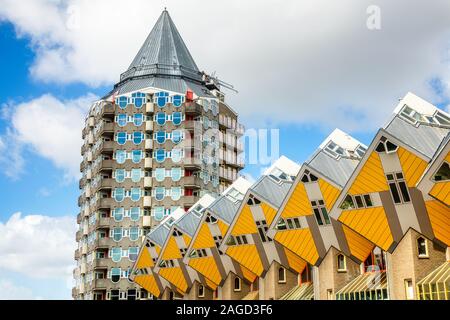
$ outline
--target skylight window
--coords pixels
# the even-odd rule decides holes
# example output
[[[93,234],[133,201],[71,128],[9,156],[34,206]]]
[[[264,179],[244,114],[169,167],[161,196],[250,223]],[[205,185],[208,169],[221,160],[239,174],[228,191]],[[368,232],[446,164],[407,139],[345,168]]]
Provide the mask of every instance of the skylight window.
[[[243,200],[244,196],[244,195],[237,190],[233,188],[226,194],[226,197],[230,199],[230,200],[234,202],[241,201]]]
[[[270,177],[277,182],[286,181],[292,181],[292,177],[287,174],[281,170],[277,168],[275,168],[270,172],[269,177]]]
[[[328,145],[325,147],[325,151],[329,153],[331,155],[336,158],[347,155],[346,151],[341,147],[332,141],[330,141]]]

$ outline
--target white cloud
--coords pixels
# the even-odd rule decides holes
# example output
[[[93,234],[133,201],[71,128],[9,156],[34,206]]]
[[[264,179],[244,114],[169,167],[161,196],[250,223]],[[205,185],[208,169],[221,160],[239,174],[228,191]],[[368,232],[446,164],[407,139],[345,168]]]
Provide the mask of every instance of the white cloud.
[[[27,300],[36,299],[31,289],[26,287],[16,285],[15,283],[9,280],[5,279],[0,279],[0,300]]]
[[[10,107],[10,120],[11,126],[7,131],[6,135],[1,138],[0,148],[4,148],[7,143],[9,152],[0,155],[0,162],[5,164],[4,169],[6,174],[11,177],[16,178],[22,173],[25,163],[23,156],[23,151],[29,148],[34,152],[51,161],[57,167],[64,170],[66,181],[72,181],[79,177],[79,165],[81,161],[80,148],[82,143],[81,132],[87,112],[92,103],[97,97],[91,94],[72,100],[59,100],[51,95],[44,95],[36,99]]]
[[[92,86],[114,83],[132,60],[163,8],[167,6],[185,41],[200,68],[211,72],[217,70],[220,77],[236,86],[240,94],[231,98],[232,106],[247,118],[302,123],[307,122],[329,127],[339,127],[348,131],[367,131],[382,124],[397,102],[408,91],[413,91],[427,99],[438,102],[441,97],[435,95],[429,84],[430,79],[438,78],[448,85],[450,78],[448,40],[450,32],[450,1],[438,0],[431,2],[405,0],[391,1],[387,0],[303,1],[294,0],[278,1],[231,1],[137,0],[122,1],[118,0],[42,0],[30,1],[0,0],[0,17],[15,24],[19,36],[29,37],[37,55],[30,72],[37,79],[49,82],[66,83],[80,81]],[[367,9],[371,5],[378,5],[381,10],[381,30],[371,31],[366,27]]]
[[[74,268],[74,260],[73,255],[76,248],[75,233],[77,228],[75,219],[72,217],[51,217],[40,215],[34,215],[22,216],[21,213],[14,213],[6,223],[0,223],[0,269],[23,274],[28,277],[36,278],[60,279],[67,281],[72,278],[71,270]]]

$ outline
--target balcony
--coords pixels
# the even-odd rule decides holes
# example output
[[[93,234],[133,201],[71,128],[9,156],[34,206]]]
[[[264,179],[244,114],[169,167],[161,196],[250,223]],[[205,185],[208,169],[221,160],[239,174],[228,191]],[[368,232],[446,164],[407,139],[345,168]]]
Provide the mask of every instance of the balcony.
[[[97,221],[96,226],[99,228],[105,228],[109,227],[110,223],[110,218],[108,217],[100,217]]]
[[[150,139],[146,139],[145,142],[145,149],[148,150],[152,150],[153,148],[153,140]]]
[[[154,130],[154,122],[152,121],[146,121],[145,124],[145,130],[148,132],[153,132]]]
[[[91,180],[92,178],[92,170],[90,169],[86,171],[86,178],[87,180]]]
[[[94,286],[95,290],[106,289],[108,285],[109,280],[107,279],[95,279]]]
[[[92,132],[90,132],[87,136],[87,142],[89,145],[93,145],[94,143],[94,136]]]
[[[114,123],[110,122],[103,122],[103,124],[101,130],[99,132],[99,136],[101,136],[106,133],[114,134]]]
[[[109,178],[102,178],[100,183],[99,190],[104,189],[111,189],[113,184],[113,179]]]
[[[96,247],[99,248],[108,248],[114,245],[114,243],[112,239],[108,237],[104,237],[106,238],[99,238],[97,241]]]
[[[88,251],[88,245],[85,243],[84,243],[81,248],[81,255],[86,255]]]
[[[75,298],[77,297],[78,293],[78,292],[77,288],[73,287],[72,290],[72,297]]]
[[[91,115],[88,119],[87,124],[89,127],[93,128],[95,125],[95,118],[92,116]]]
[[[143,199],[143,206],[146,207],[151,207],[152,205],[152,200],[151,196],[144,196]]]
[[[103,105],[101,112],[102,117],[106,115],[113,116],[115,111],[115,107],[112,103],[108,103]]]
[[[110,209],[113,203],[113,202],[112,198],[106,197],[107,198],[103,198],[99,199],[98,204],[97,204],[99,209]]]
[[[86,164],[84,160],[80,163],[80,172],[83,172],[86,167]]]
[[[81,207],[85,200],[84,196],[82,195],[81,194],[78,198],[78,206]]]
[[[86,274],[87,268],[86,263],[81,263],[80,268],[80,274]]]
[[[80,253],[79,249],[76,249],[74,255],[74,259],[77,260],[80,258]]]
[[[153,114],[154,112],[155,106],[154,108],[154,103],[146,103],[146,113],[149,114]]]
[[[185,104],[185,114],[188,115],[198,115],[202,114],[202,107],[195,103],[189,102]]]
[[[185,196],[183,199],[183,205],[186,207],[192,207],[199,199],[199,197],[193,196]]]
[[[77,224],[80,224],[82,219],[82,216],[81,211],[77,216]]]
[[[95,259],[93,263],[94,268],[107,268],[110,262],[110,260],[105,258],[101,258],[99,259]]]
[[[100,150],[102,151],[100,152],[112,152],[113,150],[113,141],[104,141],[101,146]]]
[[[187,176],[183,178],[184,186],[184,187],[195,188],[193,189],[200,188],[202,187],[203,182],[199,177],[195,176]]]

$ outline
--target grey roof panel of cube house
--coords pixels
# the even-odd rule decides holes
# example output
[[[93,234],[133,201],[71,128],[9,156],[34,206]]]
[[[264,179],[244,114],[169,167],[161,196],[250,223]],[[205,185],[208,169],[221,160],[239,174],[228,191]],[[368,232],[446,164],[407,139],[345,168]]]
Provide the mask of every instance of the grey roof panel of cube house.
[[[266,201],[275,206],[279,208],[290,189],[293,182],[285,181],[278,182],[269,176],[263,176],[249,189],[260,196]]]
[[[236,215],[241,203],[241,201],[234,202],[225,196],[220,196],[208,209],[211,211],[230,225]]]
[[[182,231],[186,233],[190,236],[194,236],[195,232],[201,221],[201,218],[199,217],[195,214],[191,212],[189,212],[186,214],[175,223],[175,226],[181,230]]]
[[[305,163],[315,170],[337,184],[342,187],[344,186],[351,175],[356,168],[360,160],[349,158],[343,157],[335,158],[320,149],[313,154],[313,156]]]
[[[449,129],[441,127],[424,124],[414,125],[403,119],[397,114],[387,125],[384,130],[402,142],[421,153],[430,159],[432,159],[436,151],[449,132]]]

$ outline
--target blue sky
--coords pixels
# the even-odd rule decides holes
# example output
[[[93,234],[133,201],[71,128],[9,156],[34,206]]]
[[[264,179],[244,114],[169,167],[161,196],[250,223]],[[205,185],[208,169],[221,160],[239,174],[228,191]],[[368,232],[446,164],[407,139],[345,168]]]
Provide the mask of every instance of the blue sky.
[[[148,1],[134,0],[130,3],[115,1],[105,9],[100,1],[64,1],[34,0],[25,5],[16,1],[0,0],[0,118],[0,187],[2,194],[0,205],[0,269],[5,276],[0,276],[0,299],[21,298],[70,299],[70,282],[75,236],[75,217],[78,212],[77,201],[79,193],[76,173],[81,135],[82,119],[93,97],[105,94],[128,65],[164,6],[168,7],[173,19],[198,65],[209,72],[217,71],[219,76],[237,87],[239,94],[229,94],[229,102],[241,115],[241,120],[247,128],[279,130],[280,153],[298,162],[304,161],[334,128],[339,127],[365,144],[369,144],[378,127],[384,123],[400,97],[411,91],[447,110],[449,103],[449,60],[450,8],[444,0],[431,5],[420,4],[406,12],[402,9],[410,3],[402,0],[395,4],[385,1],[357,1],[349,8],[316,0],[317,10],[306,1],[284,1],[285,10],[278,17],[285,25],[276,23],[272,14],[279,6],[272,0],[255,8],[251,0],[242,5],[239,1],[212,1],[207,5],[198,1]],[[382,30],[371,31],[366,28],[367,8],[373,2],[379,2],[382,15]],[[134,15],[143,10],[149,17],[131,23],[117,19],[122,11]],[[215,22],[217,38],[198,37],[198,31]],[[257,178],[263,166],[250,165],[243,171]],[[194,24],[190,18],[195,7],[205,17]],[[65,125],[55,127],[51,120],[53,115]],[[34,265],[39,271],[31,273],[27,265]],[[51,140],[51,149],[45,148],[45,139]],[[210,14],[219,10],[223,15],[214,17]],[[16,236],[15,250],[5,250],[11,247]],[[95,16],[100,7],[104,15]],[[116,19],[113,26],[108,19]],[[42,251],[42,258],[34,253]]]

